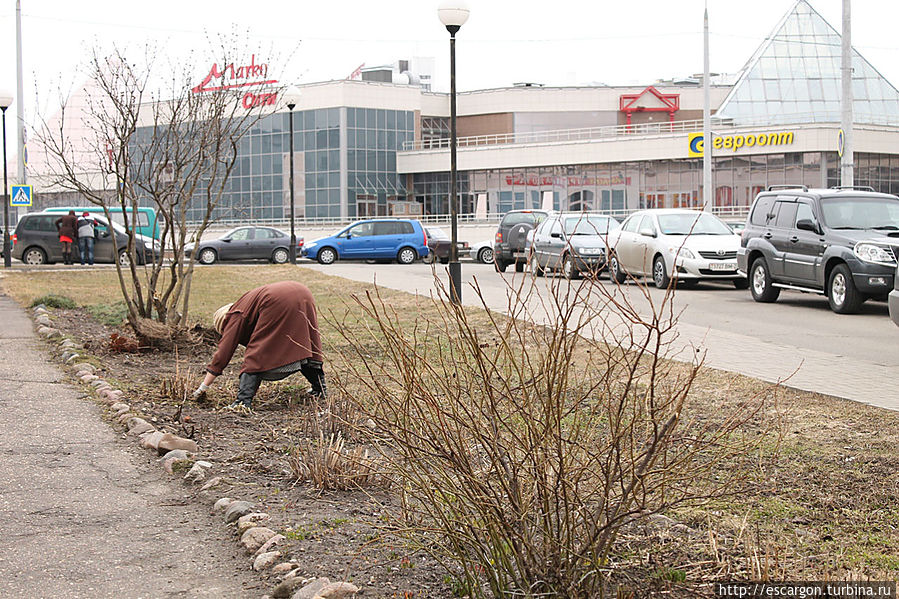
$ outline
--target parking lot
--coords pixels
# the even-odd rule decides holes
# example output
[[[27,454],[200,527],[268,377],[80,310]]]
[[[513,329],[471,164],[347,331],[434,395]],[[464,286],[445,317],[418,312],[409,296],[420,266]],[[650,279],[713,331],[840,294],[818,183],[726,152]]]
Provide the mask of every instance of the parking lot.
[[[677,290],[674,301],[675,311],[680,311],[677,342],[681,359],[689,359],[697,348],[706,352],[706,365],[774,382],[786,379],[789,386],[899,410],[899,395],[895,390],[896,375],[899,371],[899,331],[890,320],[886,303],[869,301],[862,306],[861,314],[839,315],[832,313],[824,296],[785,291],[774,305],[754,303],[748,290],[735,290],[730,283],[703,283],[693,289]],[[304,260],[303,267],[359,281],[375,282],[385,287],[423,294],[434,292],[434,272],[446,283],[447,276],[443,266],[383,264],[375,266],[363,263],[341,262],[326,266]],[[533,279],[528,273],[496,273],[492,266],[468,262],[463,264],[463,303],[474,305],[480,302],[470,285],[475,279],[489,308],[502,310],[506,307],[508,289],[524,280],[526,285],[547,285],[547,279]],[[637,306],[648,314],[649,307],[636,285],[631,283],[617,289],[615,293],[628,293]],[[648,292],[655,302],[660,301],[664,292],[650,287]],[[614,285],[604,276],[597,285]]]

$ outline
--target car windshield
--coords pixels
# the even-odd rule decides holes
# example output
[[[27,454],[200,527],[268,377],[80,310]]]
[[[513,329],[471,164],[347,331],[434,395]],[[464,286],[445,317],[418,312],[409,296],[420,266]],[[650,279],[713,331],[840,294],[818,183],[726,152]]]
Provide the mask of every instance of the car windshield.
[[[605,235],[610,231],[616,229],[619,225],[617,221],[610,217],[604,216],[573,216],[565,218],[564,225],[566,234],[571,235]]]
[[[710,213],[692,213],[662,214],[658,215],[659,226],[662,234],[667,235],[733,235],[733,231],[722,221]]]
[[[444,230],[437,228],[427,228],[426,231],[429,238],[437,240],[449,240],[450,238]]]
[[[821,201],[824,223],[832,229],[872,229],[899,230],[899,199],[879,198],[839,197],[841,198],[826,198]]]

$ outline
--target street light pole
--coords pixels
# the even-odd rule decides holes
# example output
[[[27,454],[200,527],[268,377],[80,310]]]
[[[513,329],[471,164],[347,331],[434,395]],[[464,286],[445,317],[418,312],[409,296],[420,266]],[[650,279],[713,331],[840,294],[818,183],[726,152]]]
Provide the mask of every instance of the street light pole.
[[[450,101],[451,136],[450,145],[450,198],[451,220],[451,242],[449,268],[450,286],[450,301],[455,304],[461,304],[462,295],[461,272],[461,265],[458,260],[458,245],[457,241],[458,221],[457,155],[457,133],[455,55],[455,35],[467,20],[469,15],[469,10],[466,3],[460,0],[443,1],[438,9],[438,16],[450,34],[450,82],[451,86]]]
[[[6,121],[5,119],[6,111],[12,103],[13,99],[11,95],[4,92],[0,94],[0,110],[2,110],[2,134],[3,156],[3,210],[4,214],[3,229],[3,245],[4,267],[11,268],[11,253],[9,229],[9,205],[10,201],[8,193],[7,168],[6,135]]]
[[[299,92],[294,88],[289,88],[284,94],[284,100],[289,110],[289,194],[290,208],[289,212],[290,220],[290,261],[294,266],[297,262],[297,243],[295,229],[294,184],[294,117],[293,112],[298,100]]]

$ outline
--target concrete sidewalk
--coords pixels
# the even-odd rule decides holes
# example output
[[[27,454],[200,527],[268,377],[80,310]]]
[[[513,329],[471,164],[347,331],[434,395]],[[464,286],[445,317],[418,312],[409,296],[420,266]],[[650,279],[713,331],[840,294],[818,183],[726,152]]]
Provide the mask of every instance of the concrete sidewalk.
[[[0,597],[108,598],[238,598],[263,596],[260,581],[249,574],[227,529],[194,500],[190,491],[167,479],[163,470],[117,441],[117,434],[101,420],[100,408],[63,380],[63,375],[42,353],[24,311],[0,291],[0,476]]]

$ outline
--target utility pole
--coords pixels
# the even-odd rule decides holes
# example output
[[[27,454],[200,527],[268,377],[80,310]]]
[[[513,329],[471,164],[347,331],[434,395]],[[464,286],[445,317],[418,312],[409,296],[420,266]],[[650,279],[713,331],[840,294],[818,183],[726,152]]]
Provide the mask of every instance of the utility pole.
[[[27,177],[25,159],[25,153],[26,149],[25,142],[26,137],[25,124],[23,82],[22,53],[21,1],[22,0],[16,0],[16,51],[17,85],[17,110],[16,127],[18,138],[17,164],[18,166],[17,183],[21,185],[27,184]],[[16,207],[16,221],[18,216],[18,207]]]
[[[842,7],[842,37],[841,60],[841,81],[842,85],[841,108],[841,129],[843,137],[841,164],[841,175],[840,186],[854,186],[853,120],[852,58],[851,33],[851,17],[850,0],[843,0]]]
[[[702,189],[703,205],[703,210],[711,210],[714,206],[714,192],[712,178],[712,156],[713,144],[711,127],[710,86],[709,43],[709,35],[708,12],[706,4],[704,15],[704,51],[703,98],[703,185]]]

